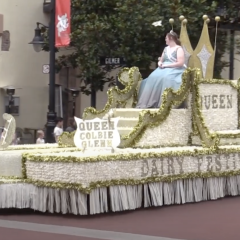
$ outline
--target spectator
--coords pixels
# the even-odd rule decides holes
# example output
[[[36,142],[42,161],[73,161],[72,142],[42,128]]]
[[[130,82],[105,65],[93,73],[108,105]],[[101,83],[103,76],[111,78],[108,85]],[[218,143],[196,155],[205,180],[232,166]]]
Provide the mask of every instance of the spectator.
[[[56,127],[54,129],[54,133],[55,141],[58,142],[59,135],[60,136],[63,132],[63,118],[60,118],[60,117],[56,119]]]
[[[37,133],[37,137],[36,144],[44,144],[45,143],[44,136],[44,131],[42,130],[38,130]]]
[[[20,142],[20,138],[18,138],[16,133],[15,132],[11,145],[18,145]]]
[[[69,118],[68,120],[68,124],[66,129],[65,130],[65,131],[70,133],[76,130],[76,123],[74,119],[75,118]]]

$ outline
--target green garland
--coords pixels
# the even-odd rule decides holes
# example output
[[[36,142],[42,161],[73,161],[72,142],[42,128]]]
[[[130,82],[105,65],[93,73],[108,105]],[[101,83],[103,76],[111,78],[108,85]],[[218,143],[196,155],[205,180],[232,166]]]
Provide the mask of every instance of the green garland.
[[[189,93],[191,82],[189,73],[193,70],[189,69],[186,69],[182,77],[183,81],[181,86],[179,90],[175,92],[171,89],[169,88],[164,91],[162,98],[163,100],[160,109],[156,112],[153,113],[149,110],[145,110],[141,111],[139,115],[139,119],[138,123],[131,132],[127,135],[122,137],[120,147],[124,148],[129,147],[134,147],[140,140],[144,134],[147,129],[152,128],[158,126],[164,122],[167,118],[169,115],[171,110],[174,105],[179,105],[185,100]]]
[[[198,83],[201,84],[218,84],[225,85],[229,85],[233,88],[237,90],[239,89],[239,88],[238,84],[235,84],[231,81],[233,80],[219,79],[204,79],[202,78],[198,80]]]
[[[132,67],[131,69],[127,68],[123,68],[120,72],[119,75],[119,79],[126,87],[122,90],[121,90],[117,87],[110,88],[107,93],[108,95],[108,101],[103,110],[98,111],[94,108],[90,107],[85,109],[83,115],[83,119],[92,119],[96,117],[102,117],[112,108],[116,108],[119,103],[121,103],[120,105],[124,104],[133,96],[138,83],[141,79],[141,75],[138,68],[136,67]],[[125,81],[121,79],[123,74],[124,73],[129,75],[129,81],[128,83],[124,82]],[[138,77],[136,78],[135,74],[138,74]]]
[[[193,98],[192,100],[193,104],[192,107],[193,127],[193,133],[195,134],[197,133],[200,137],[203,146],[206,147],[213,148],[217,148],[219,144],[220,139],[216,133],[211,134],[204,121],[204,119],[202,113],[200,109],[200,91],[199,86],[201,82],[200,78],[201,74],[199,69],[195,69],[193,73],[194,74],[194,78],[192,90],[193,95],[192,93]],[[210,82],[211,81],[204,80],[204,83],[215,83],[215,81],[214,80]]]
[[[20,180],[18,181],[25,179],[23,177],[13,176],[0,176],[0,181],[1,179],[8,180]]]
[[[199,73],[196,73],[195,76],[193,87],[193,96],[194,98],[192,107],[193,113],[192,112],[193,120],[193,132],[190,137],[194,136],[199,135],[203,146],[216,148],[219,146],[221,139],[236,138],[240,137],[240,134],[236,133],[237,134],[231,133],[233,134],[210,133],[210,132],[205,123],[204,120],[202,113],[200,109],[200,94],[199,85],[202,84],[219,84],[230,85],[230,86],[238,91],[238,109],[239,111],[240,103],[239,105],[240,98],[239,100],[240,94],[240,80],[238,80],[236,85],[231,80],[213,79],[201,79]],[[238,124],[239,122],[240,116],[240,112],[238,111]]]
[[[222,84],[229,85],[238,91],[238,108],[239,110],[238,123],[240,129],[240,78],[236,84],[229,80],[213,79],[202,79],[200,69],[193,69],[187,68],[183,75],[183,82],[179,90],[175,92],[171,89],[166,89],[163,94],[163,101],[159,110],[153,113],[149,110],[140,111],[138,123],[129,134],[121,137],[121,141],[120,148],[124,148],[129,147],[134,148],[143,136],[146,130],[160,125],[166,120],[169,115],[173,105],[181,104],[187,97],[190,91],[192,94],[192,99],[191,103],[192,109],[192,132],[189,137],[189,146],[192,142],[192,136],[199,135],[203,147],[217,148],[219,146],[221,138],[238,138],[240,134],[223,134],[211,133],[205,123],[200,107],[200,95],[199,84]],[[126,83],[121,78],[121,74],[127,71],[130,72],[130,82],[124,90],[115,90],[120,94],[125,94],[131,92],[134,85],[133,74],[136,68],[129,69],[127,68],[123,68],[120,74],[120,82],[126,85]],[[75,132],[70,134],[65,133],[60,137],[59,144],[62,147],[67,147],[74,146],[73,139]],[[103,111],[90,111],[93,115],[98,115],[104,112],[105,113],[110,110],[114,101],[114,96],[112,92],[109,95],[109,100]],[[125,106],[128,100],[121,101],[117,100],[115,105]],[[133,105],[134,107],[137,102],[137,88],[133,93],[134,100]],[[90,108],[86,109],[86,117]]]
[[[111,154],[107,155],[85,156],[78,157],[72,156],[61,156],[45,155],[47,154],[41,155],[37,155],[29,153],[23,154],[22,161],[26,161],[39,162],[51,162],[74,163],[81,163],[105,161],[133,161],[143,159],[177,157],[189,156],[194,157],[201,155],[227,154],[234,153],[240,153],[240,147],[236,148],[204,148],[200,149],[196,148],[193,148],[192,151],[188,150],[178,150],[180,151],[175,150],[164,152],[149,152],[143,153],[145,152],[133,153]]]
[[[155,182],[170,182],[182,179],[200,178],[221,177],[226,177],[240,175],[240,170],[235,170],[219,172],[198,172],[181,174],[168,176],[164,176],[148,177],[140,180],[132,179],[126,179],[103,181],[99,181],[90,183],[89,187],[84,187],[80,184],[72,183],[51,182],[47,182],[36,180],[31,179],[27,177],[27,173],[26,164],[27,161],[40,162],[51,162],[74,163],[83,163],[90,162],[90,163],[102,161],[134,161],[142,159],[152,159],[156,158],[177,157],[191,156],[194,157],[204,155],[227,154],[236,153],[240,153],[240,147],[238,148],[208,148],[188,150],[175,151],[156,153],[157,152],[139,153],[120,154],[106,155],[102,155],[87,157],[78,157],[70,156],[66,157],[60,156],[56,156],[36,155],[28,153],[24,153],[22,157],[22,178],[16,177],[1,177],[0,183],[13,183],[20,182],[32,184],[41,187],[46,187],[68,189],[75,189],[85,193],[90,193],[92,189],[103,187],[113,186],[120,185],[133,185],[150,183]],[[72,149],[71,151],[77,151]]]
[[[68,132],[64,132],[59,136],[58,143],[59,146],[65,148],[73,147],[75,146],[74,141],[74,136],[76,132],[77,131],[74,131],[70,133]]]
[[[12,148],[9,146],[8,148],[0,149],[0,153],[2,151],[11,151],[26,150],[44,150],[48,149],[52,151],[52,149],[61,149],[65,147],[61,146],[58,146],[60,145],[53,147],[43,147],[45,146],[39,147],[38,145],[34,145],[34,144],[32,145],[36,147],[34,148],[25,146],[24,148],[24,145],[19,145],[19,147],[16,147]]]
[[[240,133],[236,133],[235,135],[234,133],[230,134],[232,133],[224,134],[220,133],[222,134],[218,134],[221,139],[223,138],[226,139],[233,139],[231,138],[237,139],[235,138],[240,138]]]
[[[25,183],[32,184],[39,187],[43,187],[59,189],[74,189],[86,194],[88,194],[94,189],[112,186],[125,185],[136,185],[152,183],[157,182],[166,182],[170,183],[179,180],[199,178],[227,177],[238,176],[240,175],[240,170],[231,171],[215,172],[198,172],[182,174],[167,176],[151,177],[140,179],[126,179],[112,180],[102,181],[90,182],[89,187],[85,187],[81,184],[76,183],[52,182],[48,182],[30,179],[17,179],[12,181],[8,181],[0,180],[0,183],[4,184],[17,183]]]
[[[33,157],[34,155],[34,158],[38,158],[38,157],[40,158],[44,156],[42,156],[40,157],[41,152],[37,152],[37,151],[34,153],[26,153],[26,152],[22,154],[22,177],[23,179],[27,179],[27,178],[26,161]],[[57,153],[68,152],[72,152],[81,151],[81,150],[75,147],[76,148],[68,148],[67,150],[67,148],[59,150],[51,150],[51,153]],[[36,157],[36,154],[40,154],[38,155]]]

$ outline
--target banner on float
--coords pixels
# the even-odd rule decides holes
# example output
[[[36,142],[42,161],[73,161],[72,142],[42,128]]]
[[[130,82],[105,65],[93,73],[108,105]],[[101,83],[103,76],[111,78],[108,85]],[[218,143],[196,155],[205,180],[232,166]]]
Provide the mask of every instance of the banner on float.
[[[64,47],[69,46],[70,42],[70,36],[71,30],[70,26],[71,18],[71,0],[56,0],[56,7],[55,12],[56,10],[55,25],[55,46],[59,48],[60,47]]]

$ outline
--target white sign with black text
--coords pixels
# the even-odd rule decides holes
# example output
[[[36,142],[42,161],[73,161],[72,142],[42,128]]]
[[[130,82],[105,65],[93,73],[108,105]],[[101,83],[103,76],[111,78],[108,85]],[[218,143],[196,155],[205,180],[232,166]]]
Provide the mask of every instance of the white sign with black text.
[[[120,135],[117,129],[119,118],[112,118],[108,120],[103,120],[99,118],[96,118],[92,120],[83,120],[79,118],[75,117],[76,125],[77,123],[77,128],[76,132],[74,136],[74,140],[75,146],[82,149],[95,148],[116,148],[120,143]]]

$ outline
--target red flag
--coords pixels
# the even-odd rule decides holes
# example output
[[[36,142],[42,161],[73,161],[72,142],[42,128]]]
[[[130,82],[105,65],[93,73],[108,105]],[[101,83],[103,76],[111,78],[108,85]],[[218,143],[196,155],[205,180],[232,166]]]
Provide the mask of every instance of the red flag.
[[[70,35],[71,31],[70,27],[71,15],[71,0],[56,0],[56,7],[55,12],[56,10],[55,25],[55,46],[58,47],[65,47],[69,45],[70,43]]]

